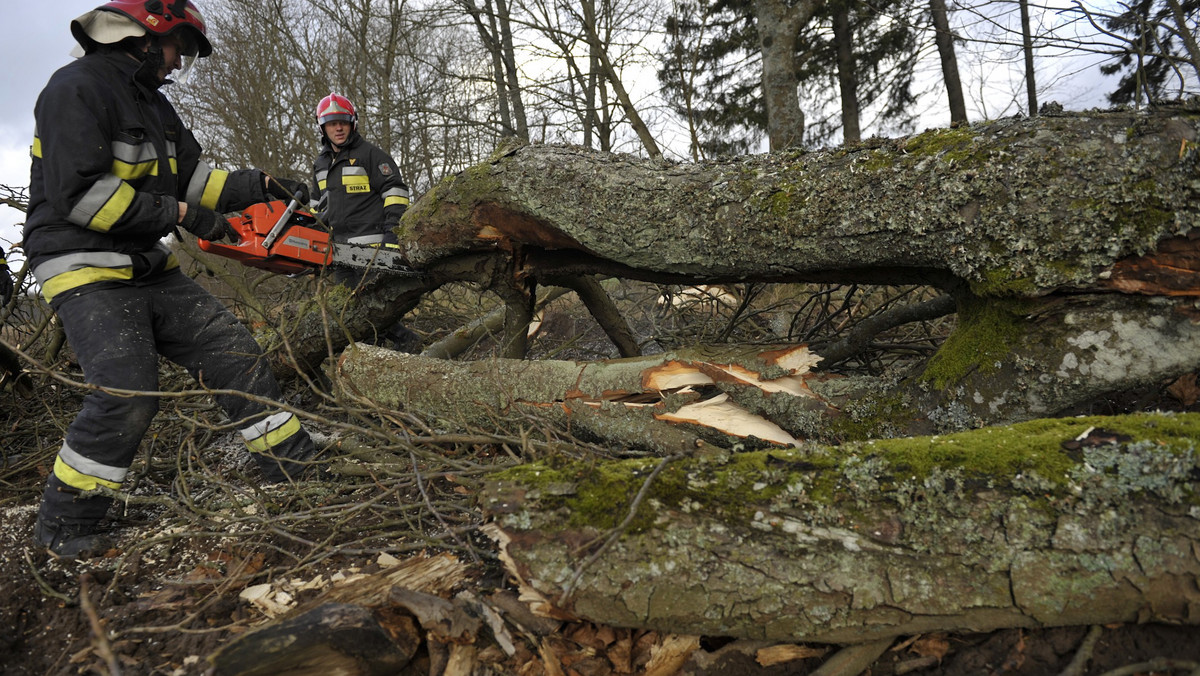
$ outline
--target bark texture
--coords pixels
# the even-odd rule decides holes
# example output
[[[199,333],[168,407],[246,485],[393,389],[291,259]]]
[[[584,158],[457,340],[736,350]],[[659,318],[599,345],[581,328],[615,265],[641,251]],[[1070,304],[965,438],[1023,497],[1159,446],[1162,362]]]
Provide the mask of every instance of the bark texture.
[[[671,164],[562,146],[519,146],[446,180],[416,203],[403,220],[409,258],[426,265],[472,250],[519,251],[518,274],[538,275],[556,268],[581,269],[652,280],[705,282],[750,279],[789,281],[934,282],[987,297],[1034,297],[1064,289],[1102,289],[1116,261],[1153,251],[1160,241],[1187,233],[1200,222],[1199,153],[1194,149],[1199,123],[1195,111],[1174,108],[1147,113],[1108,112],[1000,120],[891,140],[876,139],[855,147],[821,152],[790,151],[694,164]]]
[[[1199,623],[1200,516],[1195,508],[1200,462],[1195,443],[1200,415],[1157,415],[1042,421],[953,435],[741,454],[716,453],[666,459],[538,464],[511,469],[483,498],[511,573],[550,609],[601,622],[695,634],[779,640],[848,643],[926,632],[1144,621]]]
[[[706,350],[700,348],[663,355],[598,362],[499,359],[474,362],[456,362],[399,353],[359,343],[343,354],[333,377],[356,395],[384,408],[407,409],[464,427],[532,424],[551,419],[583,438],[600,441],[612,447],[666,454],[713,446],[730,448],[792,446],[822,430],[822,420],[832,412],[828,404],[809,384],[820,387],[824,379],[807,373],[817,359],[800,346],[778,351],[730,348]]]

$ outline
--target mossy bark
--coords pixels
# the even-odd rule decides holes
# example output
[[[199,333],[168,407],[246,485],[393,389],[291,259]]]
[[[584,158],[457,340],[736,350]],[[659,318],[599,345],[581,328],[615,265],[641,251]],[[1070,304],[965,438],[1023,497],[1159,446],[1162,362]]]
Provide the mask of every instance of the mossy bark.
[[[953,435],[741,454],[713,453],[661,460],[549,462],[515,468],[489,486],[482,498],[514,577],[564,611],[598,622],[689,634],[777,640],[856,643],[884,637],[932,632],[1142,621],[1200,623],[1200,482],[1200,415],[1188,414],[1040,421]],[[634,497],[648,481],[645,497],[635,506]]]
[[[1200,195],[1196,151],[1180,152],[1183,142],[1195,142],[1199,123],[1195,110],[1178,107],[1143,112],[1093,112],[1056,117],[1010,118],[898,139],[876,139],[847,148],[818,152],[789,151],[691,164],[672,164],[572,147],[534,145],[519,147],[443,181],[403,217],[410,259],[425,265],[465,251],[521,248],[565,255],[525,261],[525,274],[536,276],[556,266],[581,266],[650,279],[824,281],[830,279],[864,282],[931,280],[945,283],[966,282],[979,296],[1037,296],[1063,287],[1090,288],[1102,284],[1106,271],[1120,258],[1151,251],[1159,241],[1200,225]]]

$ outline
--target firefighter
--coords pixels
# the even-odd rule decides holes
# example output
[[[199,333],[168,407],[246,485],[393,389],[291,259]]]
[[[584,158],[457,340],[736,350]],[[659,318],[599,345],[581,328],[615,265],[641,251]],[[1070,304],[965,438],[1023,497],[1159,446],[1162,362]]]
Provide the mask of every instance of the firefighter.
[[[7,305],[13,294],[14,290],[14,283],[8,266],[4,249],[0,247],[0,305]]]
[[[317,449],[295,415],[261,402],[281,399],[281,391],[248,330],[218,300],[181,272],[174,254],[159,240],[181,228],[207,241],[237,236],[221,214],[272,198],[288,199],[304,186],[271,177],[256,169],[225,171],[204,163],[198,143],[160,89],[175,70],[181,79],[194,60],[212,53],[202,16],[188,0],[115,0],[84,14],[70,23],[78,59],[54,72],[36,102],[29,206],[24,232],[24,250],[42,293],[58,316],[91,389],[67,431],[46,486],[34,529],[35,540],[61,558],[85,557],[110,545],[98,527],[113,500],[94,494],[98,486],[119,489],[159,403],[154,396],[128,394],[158,390],[158,354],[186,368],[204,387],[252,395],[220,394],[215,397],[239,431],[269,483],[296,479],[309,468]]]
[[[321,149],[314,163],[313,183],[320,219],[329,226],[335,241],[362,245],[398,247],[397,227],[410,201],[410,191],[391,156],[358,134],[356,109],[349,98],[331,92],[317,104],[315,116],[321,141]],[[399,322],[386,330],[381,342],[389,342],[398,349],[409,347],[421,339]],[[345,268],[333,268],[333,281],[352,287],[363,282],[363,273]]]

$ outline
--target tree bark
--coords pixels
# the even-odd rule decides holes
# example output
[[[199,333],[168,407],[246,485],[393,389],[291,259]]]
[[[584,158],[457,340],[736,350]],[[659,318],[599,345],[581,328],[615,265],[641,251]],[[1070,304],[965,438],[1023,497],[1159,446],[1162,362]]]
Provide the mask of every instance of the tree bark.
[[[762,57],[762,88],[766,105],[769,146],[772,151],[800,146],[803,141],[805,118],[799,106],[798,89],[799,84],[794,60],[797,36],[801,28],[811,19],[820,3],[812,0],[803,0],[791,6],[784,0],[753,0],[752,5],[759,37]]]
[[[833,412],[820,392],[826,379],[808,373],[819,358],[802,347],[774,350],[722,346],[604,362],[501,359],[473,362],[447,362],[360,344],[344,353],[333,376],[343,387],[381,407],[416,411],[467,428],[480,426],[523,425],[534,419],[553,420],[572,433],[617,447],[659,454],[701,446],[738,447],[793,446],[803,438],[821,433],[823,418]]]
[[[1200,222],[1200,188],[1195,185],[1195,153],[1180,154],[1181,142],[1198,138],[1198,124],[1186,108],[1174,107],[1147,114],[1115,112],[1036,119],[1006,119],[899,139],[874,139],[851,151],[785,152],[690,164],[663,164],[627,155],[590,152],[570,147],[534,145],[505,149],[490,161],[448,178],[416,202],[404,217],[406,253],[416,265],[433,266],[450,257],[480,251],[500,251],[519,258],[517,276],[595,272],[665,283],[707,283],[745,280],[890,283],[924,282],[988,297],[1036,297],[1060,290],[1110,289],[1107,277],[1118,260],[1152,251],[1161,240],[1183,235]]]
[[[1035,117],[1038,113],[1036,78],[1034,62],[1033,44],[1030,25],[1029,5],[1028,0],[1019,0],[1022,31],[1023,50],[1027,99],[1027,115]]]
[[[541,596],[548,608],[593,621],[689,634],[846,644],[935,631],[982,632],[1005,627],[1037,627],[1143,621],[1197,623],[1200,517],[1187,505],[1200,487],[1194,440],[1200,430],[1200,415],[1146,415],[1042,421],[953,435],[740,454],[721,453],[621,461],[536,464],[514,468],[488,487],[482,498],[508,569],[529,596]]]

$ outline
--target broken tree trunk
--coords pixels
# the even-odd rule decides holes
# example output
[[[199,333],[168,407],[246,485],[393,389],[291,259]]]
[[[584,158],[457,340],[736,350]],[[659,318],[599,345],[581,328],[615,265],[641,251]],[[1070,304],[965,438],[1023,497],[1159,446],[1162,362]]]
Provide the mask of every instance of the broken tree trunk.
[[[819,434],[832,410],[820,392],[830,388],[825,377],[808,373],[819,358],[800,345],[778,350],[724,346],[602,362],[532,361],[509,359],[456,362],[400,353],[359,343],[343,354],[333,377],[356,396],[385,408],[409,410],[463,428],[532,425],[536,421],[552,419],[579,436],[613,446],[660,454],[687,451],[710,444],[721,447],[795,446],[803,439]]]
[[[793,641],[856,643],[933,631],[982,632],[1004,627],[1037,627],[1150,621],[1200,623],[1200,516],[1192,506],[1200,490],[1200,414],[1145,414],[1122,417],[1039,421],[951,435],[737,454],[723,452],[619,461],[544,462],[513,468],[490,483],[482,498],[509,570],[545,611],[611,624],[690,634]]]
[[[593,271],[653,281],[713,282],[747,280],[936,283],[952,287],[966,285],[974,295],[1035,297],[1058,290],[1110,289],[1116,261],[1154,250],[1160,241],[1187,234],[1200,217],[1196,112],[1175,108],[1144,113],[1096,113],[995,121],[897,139],[876,139],[854,147],[820,152],[791,151],[694,164],[671,164],[571,147],[521,146],[445,180],[412,206],[402,222],[409,257],[420,266],[479,249],[511,251],[518,260],[517,274],[538,277],[558,271]],[[1180,281],[1196,295],[1194,269]]]
[[[817,153],[797,150],[694,164],[673,164],[571,147],[528,145],[498,151],[491,160],[445,180],[415,203],[403,218],[403,244],[410,259],[430,273],[426,282],[380,280],[379,301],[346,310],[359,323],[382,325],[436,284],[463,278],[511,290],[507,356],[521,356],[523,310],[536,284],[591,274],[673,283],[716,283],[732,281],[918,283],[937,285],[953,295],[960,320],[954,336],[904,383],[875,383],[831,404],[853,421],[902,433],[1010,422],[1060,413],[1107,393],[1164,382],[1200,368],[1200,151],[1196,110],[1178,106],[1139,112],[1099,112],[1000,120]],[[306,350],[295,350],[297,361],[311,364],[341,347],[343,335],[329,342],[317,316],[307,315]],[[621,336],[623,329],[600,317],[610,335]]]

